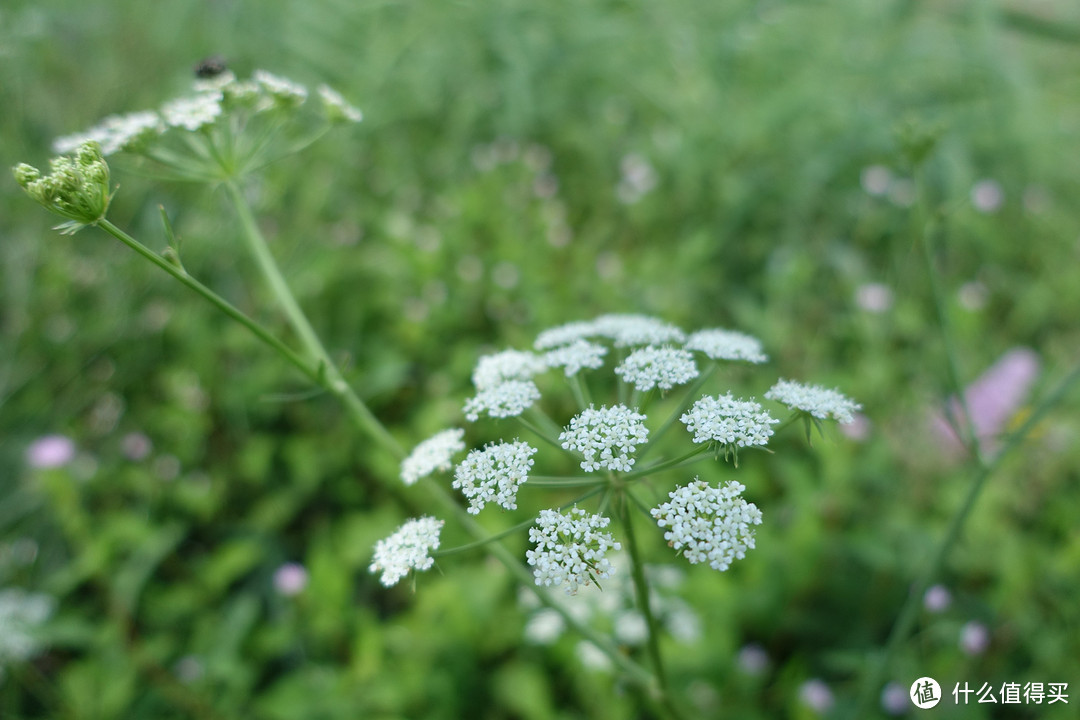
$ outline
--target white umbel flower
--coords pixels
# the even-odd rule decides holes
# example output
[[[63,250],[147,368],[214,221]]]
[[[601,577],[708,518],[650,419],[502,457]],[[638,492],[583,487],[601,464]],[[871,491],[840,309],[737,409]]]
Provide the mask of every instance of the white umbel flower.
[[[672,342],[682,343],[685,339],[683,331],[673,325],[650,316],[631,314],[610,314],[599,317],[593,322],[595,334],[612,339],[617,347],[660,344]]]
[[[537,337],[534,343],[534,348],[538,350],[546,350],[561,347],[573,343],[578,340],[583,340],[596,334],[596,327],[594,321],[576,321],[542,331]]]
[[[577,339],[567,345],[551,350],[544,354],[544,361],[551,367],[562,367],[566,377],[572,377],[584,368],[598,369],[603,365],[608,349],[604,346],[581,339]]]
[[[289,79],[270,73],[264,70],[256,70],[252,76],[253,80],[270,96],[278,103],[289,106],[294,106],[302,104],[307,99],[308,91],[306,87]]]
[[[470,503],[468,512],[477,515],[487,502],[494,502],[509,510],[517,509],[516,496],[520,485],[526,482],[529,471],[534,463],[532,457],[538,450],[523,442],[493,444],[481,450],[473,450],[457,467],[453,487],[461,490]]]
[[[652,509],[651,513],[661,528],[669,528],[664,536],[670,546],[681,552],[691,564],[708,562],[712,568],[721,571],[727,570],[733,560],[743,558],[747,550],[755,547],[754,532],[751,526],[761,524],[762,514],[756,506],[742,499],[741,494],[745,487],[736,481],[729,482],[721,488],[715,488],[696,478],[690,485],[678,488],[669,494],[670,501]]]
[[[117,152],[135,147],[145,140],[161,133],[165,128],[161,118],[155,111],[144,111],[107,117],[97,125],[84,132],[57,138],[53,143],[53,150],[59,154],[72,154],[86,141],[95,139],[101,146],[102,155],[107,156]]]
[[[581,452],[585,460],[579,465],[588,473],[602,468],[617,471],[630,471],[635,461],[631,456],[639,445],[646,441],[649,432],[643,422],[647,417],[621,405],[596,409],[590,407],[571,419],[570,424],[560,435],[559,439],[564,449]]]
[[[669,347],[660,347],[648,346],[634,351],[613,371],[625,381],[634,385],[637,390],[645,392],[657,387],[666,391],[677,385],[684,384],[696,378],[699,374],[691,353],[687,350]]]
[[[467,400],[463,409],[466,418],[475,423],[483,413],[495,418],[501,418],[517,416],[533,405],[540,397],[539,388],[530,380],[509,380],[502,383],[479,391],[475,397]]]
[[[828,389],[818,385],[810,385],[781,379],[763,396],[768,399],[777,401],[794,410],[801,411],[820,419],[825,419],[831,416],[839,422],[845,424],[854,422],[854,415],[862,406],[834,389]]]
[[[717,397],[703,396],[680,419],[694,435],[693,442],[700,443],[716,442],[729,447],[764,446],[773,432],[772,425],[779,422],[764,411],[759,403],[735,399],[729,394]]]
[[[605,555],[609,549],[620,550],[621,546],[610,534],[601,531],[610,524],[610,518],[599,515],[588,515],[584,510],[574,507],[566,515],[556,510],[543,510],[538,517],[536,526],[530,529],[530,541],[536,544],[535,549],[526,552],[527,563],[533,567],[536,585],[557,587],[565,585],[568,596],[576,593],[579,587],[609,577],[614,569]]]
[[[407,485],[412,485],[421,478],[438,471],[442,473],[451,469],[453,455],[465,449],[463,440],[464,429],[448,429],[440,432],[417,445],[411,453],[401,462],[401,479]]]
[[[423,517],[407,521],[390,536],[376,543],[373,560],[368,572],[375,573],[381,572],[380,582],[387,587],[391,587],[412,570],[425,570],[431,567],[434,561],[430,556],[430,551],[437,549],[440,543],[440,531],[445,522],[432,517]]]
[[[193,96],[174,99],[162,106],[161,113],[166,124],[171,127],[179,127],[191,131],[195,131],[213,123],[222,113],[222,105],[223,95],[219,90],[210,92],[203,92]]]
[[[547,370],[548,367],[543,358],[531,352],[510,349],[480,358],[472,375],[473,384],[479,390],[484,390],[499,385],[508,380],[531,380],[534,376]]]
[[[359,109],[347,102],[341,94],[327,85],[323,84],[316,89],[323,103],[329,119],[334,120],[342,120],[357,123],[362,122],[363,114]]]
[[[684,344],[687,349],[700,351],[710,358],[718,360],[742,360],[754,363],[761,363],[768,360],[761,343],[757,338],[740,332],[722,329],[706,329],[692,333]]]

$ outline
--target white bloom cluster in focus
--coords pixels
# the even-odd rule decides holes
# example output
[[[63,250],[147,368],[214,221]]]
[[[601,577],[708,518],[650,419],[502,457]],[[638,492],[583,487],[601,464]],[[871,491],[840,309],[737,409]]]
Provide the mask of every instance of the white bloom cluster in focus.
[[[523,442],[497,444],[473,451],[457,466],[453,487],[461,490],[470,503],[468,512],[477,515],[487,502],[495,502],[507,510],[517,509],[516,498],[518,487],[527,480],[529,471],[534,463],[532,457],[538,450]]]
[[[614,569],[605,555],[609,549],[621,550],[621,543],[615,542],[611,534],[601,531],[610,524],[610,519],[600,515],[589,515],[584,510],[574,507],[566,514],[553,510],[542,510],[537,520],[536,526],[530,529],[530,541],[536,544],[536,548],[526,553],[528,563],[535,567],[534,574],[536,584],[540,586],[567,586],[566,591],[569,595],[575,594],[580,586],[588,586],[590,582],[609,577]]]
[[[534,404],[540,397],[539,388],[530,380],[509,380],[499,384],[479,391],[476,396],[466,401],[463,410],[467,419],[472,422],[476,422],[483,413],[495,418],[513,417],[519,415]]]
[[[549,369],[544,359],[530,352],[511,349],[481,357],[472,375],[473,384],[479,390],[489,389],[509,380],[530,380],[536,375]]]
[[[372,563],[368,572],[375,573],[381,572],[380,582],[387,587],[393,586],[411,570],[425,570],[431,567],[434,562],[429,553],[439,547],[441,529],[445,522],[428,516],[407,521],[390,536],[377,542]]]
[[[590,342],[579,338],[564,346],[553,349],[544,354],[544,361],[550,367],[562,367],[566,377],[571,377],[577,374],[583,368],[597,369],[603,366],[605,354],[609,351],[605,346]]]
[[[563,449],[581,452],[585,459],[580,465],[586,472],[593,472],[601,468],[618,471],[630,471],[635,461],[630,455],[647,440],[649,431],[643,423],[646,417],[622,405],[597,408],[590,407],[571,419],[570,424],[559,436]]]
[[[753,401],[737,400],[729,394],[722,396],[703,396],[680,419],[694,435],[693,439],[695,443],[717,442],[726,446],[742,447],[766,445],[773,432],[771,425],[779,422],[762,409],[761,405]]]
[[[751,526],[761,524],[762,514],[754,504],[746,502],[741,496],[744,486],[733,480],[720,489],[696,478],[689,486],[679,487],[669,494],[670,501],[652,509],[651,513],[661,528],[669,528],[664,536],[670,546],[681,552],[692,565],[708,561],[713,570],[725,571],[734,559],[742,559],[747,549],[755,548],[754,532]]]
[[[401,462],[401,479],[407,485],[412,485],[421,478],[437,471],[449,471],[452,465],[452,456],[466,448],[463,441],[464,429],[448,429],[440,432],[417,445],[411,453]]]
[[[699,374],[691,353],[687,350],[663,346],[659,347],[647,346],[633,351],[613,372],[632,384],[638,390],[644,392],[658,386],[661,390],[668,390],[677,385],[684,384],[696,378]]]
[[[763,396],[768,399],[777,401],[794,410],[802,411],[820,419],[825,419],[830,415],[839,422],[845,424],[854,422],[854,413],[861,409],[861,405],[848,398],[837,390],[781,379]]]
[[[721,329],[707,329],[695,332],[690,335],[685,344],[686,349],[700,351],[710,358],[716,360],[742,360],[754,363],[761,363],[768,360],[760,341],[752,336],[739,332]]]

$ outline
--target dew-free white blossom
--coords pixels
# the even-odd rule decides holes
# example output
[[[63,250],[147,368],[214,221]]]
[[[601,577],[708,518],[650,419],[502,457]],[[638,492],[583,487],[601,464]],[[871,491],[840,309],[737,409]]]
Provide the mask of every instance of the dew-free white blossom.
[[[574,595],[580,587],[610,576],[614,570],[606,555],[609,549],[620,550],[621,546],[610,533],[602,532],[610,523],[610,518],[588,514],[582,509],[575,507],[564,514],[556,510],[543,510],[539,515],[535,526],[530,529],[530,541],[535,543],[535,549],[526,552],[528,565],[534,566],[535,583],[540,586],[566,586],[567,595]]]
[[[681,348],[647,346],[635,350],[613,371],[638,390],[645,392],[657,387],[663,390],[668,390],[677,385],[685,384],[697,377],[699,373],[691,353]]]
[[[762,514],[754,504],[746,502],[741,496],[744,486],[734,480],[718,488],[696,478],[690,485],[677,488],[669,494],[670,500],[650,511],[660,528],[668,528],[664,536],[670,546],[681,552],[691,564],[708,562],[713,569],[724,572],[734,559],[743,559],[746,551],[755,547],[754,532],[751,526],[761,524]]]
[[[479,390],[484,390],[501,384],[509,380],[531,380],[534,376],[547,370],[548,367],[543,358],[531,352],[510,349],[493,354],[480,357],[472,376],[473,385]]]
[[[466,448],[463,440],[464,430],[456,428],[442,431],[422,442],[401,462],[401,478],[406,485],[412,485],[421,478],[437,471],[446,472],[452,467],[452,456]]]
[[[566,377],[572,377],[584,368],[598,369],[603,365],[608,349],[604,346],[581,339],[577,339],[569,344],[546,352],[543,357],[546,364],[550,367],[562,367]]]
[[[534,343],[535,350],[546,350],[571,344],[578,340],[584,340],[596,334],[596,327],[594,321],[575,321],[542,331],[537,337]]]
[[[256,70],[253,74],[252,79],[261,86],[263,90],[280,103],[288,105],[300,105],[307,99],[308,91],[306,87],[289,79],[273,74],[264,70]]]
[[[605,469],[620,471],[630,471],[635,461],[631,456],[639,445],[646,441],[649,432],[643,422],[647,417],[620,404],[611,407],[589,408],[572,418],[569,425],[560,435],[559,440],[564,449],[581,452],[584,458],[580,465],[587,472]]]
[[[374,551],[373,561],[369,568],[370,573],[381,573],[380,582],[387,587],[394,585],[411,570],[425,570],[431,567],[434,561],[429,552],[438,548],[440,543],[440,534],[444,521],[431,517],[422,517],[407,521],[390,536],[377,542]]]
[[[617,347],[659,344],[685,341],[685,334],[679,328],[654,317],[634,314],[609,314],[597,318],[593,322],[594,334],[612,339]]]
[[[680,419],[694,435],[693,442],[700,443],[716,442],[726,446],[742,447],[766,445],[773,432],[772,425],[779,422],[764,411],[758,402],[733,398],[729,393],[723,396],[705,396],[699,399]]]
[[[7,663],[28,660],[40,651],[42,644],[36,629],[51,616],[55,607],[55,600],[51,596],[27,592],[18,588],[11,588],[0,591],[0,669]]]
[[[166,103],[160,110],[166,124],[171,127],[180,127],[190,131],[195,131],[214,122],[222,113],[222,106],[223,94],[219,91],[200,93],[194,96],[177,98]]]
[[[493,444],[481,450],[473,450],[456,468],[453,487],[461,490],[470,503],[468,512],[477,515],[487,502],[494,502],[509,510],[517,509],[516,496],[520,485],[526,482],[529,471],[534,463],[532,457],[538,450],[523,442]]]
[[[720,360],[742,360],[753,363],[761,363],[768,360],[761,343],[757,338],[740,332],[716,328],[700,330],[691,334],[684,345],[687,349],[700,351],[710,358]]]
[[[143,111],[120,115],[113,115],[105,118],[97,125],[83,132],[56,138],[53,143],[53,150],[59,154],[67,154],[75,152],[85,141],[94,140],[100,144],[102,155],[107,156],[134,146],[149,138],[160,134],[165,127],[160,116],[154,111]]]
[[[540,397],[539,388],[530,380],[509,380],[499,384],[479,391],[475,397],[467,400],[463,410],[468,421],[476,422],[483,413],[495,418],[513,417],[519,415],[534,404]]]
[[[835,389],[828,389],[818,385],[812,385],[781,379],[764,395],[765,398],[779,402],[794,410],[805,412],[817,418],[825,419],[831,416],[841,423],[850,423],[854,421],[854,413],[863,407]]]
[[[362,121],[363,115],[359,109],[347,102],[341,94],[327,85],[321,84],[317,90],[327,112],[328,116],[332,119],[343,119],[351,122],[358,123]]]

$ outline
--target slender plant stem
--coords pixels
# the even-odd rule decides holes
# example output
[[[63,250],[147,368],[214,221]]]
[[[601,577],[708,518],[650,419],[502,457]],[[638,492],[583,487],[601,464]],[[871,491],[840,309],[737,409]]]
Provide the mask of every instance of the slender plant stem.
[[[342,400],[356,423],[398,459],[404,458],[404,450],[344,379],[296,300],[278,267],[249,206],[235,181],[227,181],[224,186],[239,216],[247,247],[277,301],[300,340],[305,351],[314,361],[326,380],[319,382]]]

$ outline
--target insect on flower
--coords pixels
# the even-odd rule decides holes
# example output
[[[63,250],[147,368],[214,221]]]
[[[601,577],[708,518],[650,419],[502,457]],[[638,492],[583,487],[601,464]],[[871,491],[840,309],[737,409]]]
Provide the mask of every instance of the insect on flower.
[[[225,60],[221,55],[213,55],[204,59],[194,66],[194,72],[195,76],[200,79],[208,79],[216,77],[226,72],[227,68]]]

